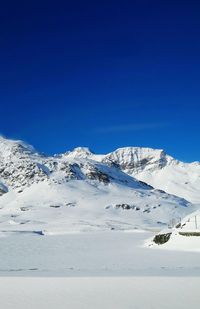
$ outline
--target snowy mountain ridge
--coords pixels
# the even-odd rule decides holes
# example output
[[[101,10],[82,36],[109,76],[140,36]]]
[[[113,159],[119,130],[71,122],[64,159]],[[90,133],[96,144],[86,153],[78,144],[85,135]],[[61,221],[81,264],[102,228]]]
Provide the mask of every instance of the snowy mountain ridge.
[[[157,150],[149,148],[143,148],[132,147],[128,148],[121,148],[105,156],[103,160],[104,162],[108,159],[117,164],[126,173],[153,186],[154,187],[175,195],[180,196],[194,203],[199,203],[200,199],[200,194],[199,190],[200,186],[200,162],[186,163],[179,161],[168,155],[162,150]]]
[[[114,164],[125,173],[136,178],[137,179],[147,183],[155,188],[166,191],[167,193],[176,195],[184,198],[195,204],[199,204],[200,198],[200,162],[185,163],[177,160],[166,154],[164,150],[140,147],[123,147],[125,148],[120,148],[106,155],[100,155],[94,154],[87,149],[88,158],[110,165]],[[69,157],[79,158],[86,152],[81,150],[77,151],[76,149],[66,154]]]
[[[79,147],[70,152],[54,156],[46,156],[35,151],[33,147],[22,142],[9,140],[1,137],[0,142],[0,231],[27,231],[40,230],[46,233],[95,229],[121,229],[146,228],[159,228],[168,223],[172,218],[177,220],[194,210],[194,206],[184,199],[153,188],[152,186],[134,177],[145,171],[151,172],[163,170],[167,166],[179,166],[180,163],[160,150],[132,147],[119,149],[107,155],[97,155],[93,153],[86,147]]]

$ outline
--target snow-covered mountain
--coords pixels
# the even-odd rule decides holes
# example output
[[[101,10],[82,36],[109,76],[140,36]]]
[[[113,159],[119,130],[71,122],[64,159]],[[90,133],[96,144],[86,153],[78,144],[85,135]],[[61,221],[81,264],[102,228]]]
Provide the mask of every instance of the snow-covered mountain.
[[[179,161],[168,155],[162,150],[148,148],[130,147],[119,149],[107,155],[105,155],[102,161],[105,162],[109,161],[113,162],[119,166],[121,170],[130,175],[149,184],[158,189],[160,189],[172,194],[182,197],[190,201],[190,202],[200,204],[200,162],[186,163]]]
[[[154,152],[158,155],[153,157],[154,151],[149,149],[129,148],[121,149],[107,155],[95,155],[87,148],[77,148],[70,152],[51,157],[40,154],[32,147],[20,141],[8,140],[0,136],[0,231],[40,231],[47,233],[95,229],[110,229],[159,228],[167,223],[173,218],[177,219],[186,215],[194,210],[193,206],[184,199],[153,188],[145,183],[134,178],[133,174],[139,175],[139,171],[161,170],[173,162],[175,167],[179,163],[159,151]]]
[[[68,157],[77,158],[84,155],[84,156],[94,160],[102,162],[108,165],[113,165],[113,164],[127,174],[147,183],[155,188],[166,191],[167,193],[176,195],[184,198],[193,203],[200,204],[200,162],[186,163],[177,160],[165,153],[164,150],[140,147],[126,147],[124,148],[120,148],[115,151],[105,155],[97,155],[90,152],[89,149],[84,148],[84,152],[80,152],[80,148],[79,148],[67,153]]]

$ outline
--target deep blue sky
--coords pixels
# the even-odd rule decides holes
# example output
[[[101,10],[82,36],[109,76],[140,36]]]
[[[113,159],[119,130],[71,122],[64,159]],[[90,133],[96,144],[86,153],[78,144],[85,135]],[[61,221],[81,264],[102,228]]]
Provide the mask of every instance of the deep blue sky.
[[[57,153],[79,146],[87,146],[97,152],[104,153],[123,146],[142,146],[163,148],[170,154],[185,161],[200,160],[200,43],[200,1],[153,1],[141,0],[133,1],[102,1],[41,1],[3,1],[0,6],[0,133],[10,138],[20,138],[34,145],[38,150],[49,153]]]

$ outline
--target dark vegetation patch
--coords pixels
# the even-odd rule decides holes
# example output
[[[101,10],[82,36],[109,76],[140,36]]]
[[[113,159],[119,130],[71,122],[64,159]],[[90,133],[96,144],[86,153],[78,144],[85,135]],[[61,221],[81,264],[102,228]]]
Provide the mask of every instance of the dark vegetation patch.
[[[170,238],[172,233],[167,233],[165,234],[159,234],[155,236],[153,240],[156,244],[161,245],[169,241]]]
[[[200,232],[179,232],[179,235],[184,236],[190,237],[193,236],[198,236],[196,237],[200,236]]]

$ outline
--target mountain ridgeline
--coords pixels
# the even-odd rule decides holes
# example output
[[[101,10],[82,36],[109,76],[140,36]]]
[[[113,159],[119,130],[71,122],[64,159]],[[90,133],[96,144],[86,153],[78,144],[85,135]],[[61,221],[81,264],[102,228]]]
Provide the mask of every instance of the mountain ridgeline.
[[[79,147],[65,153],[53,156],[46,156],[37,152],[33,147],[21,141],[9,140],[0,136],[0,230],[32,230],[37,229],[48,232],[56,231],[98,229],[126,229],[164,226],[172,219],[181,217],[193,211],[193,203],[198,204],[200,196],[199,190],[200,184],[200,166],[198,162],[188,164],[178,161],[167,155],[164,151],[147,148],[131,147],[122,148],[105,155],[94,154],[88,148]]]

